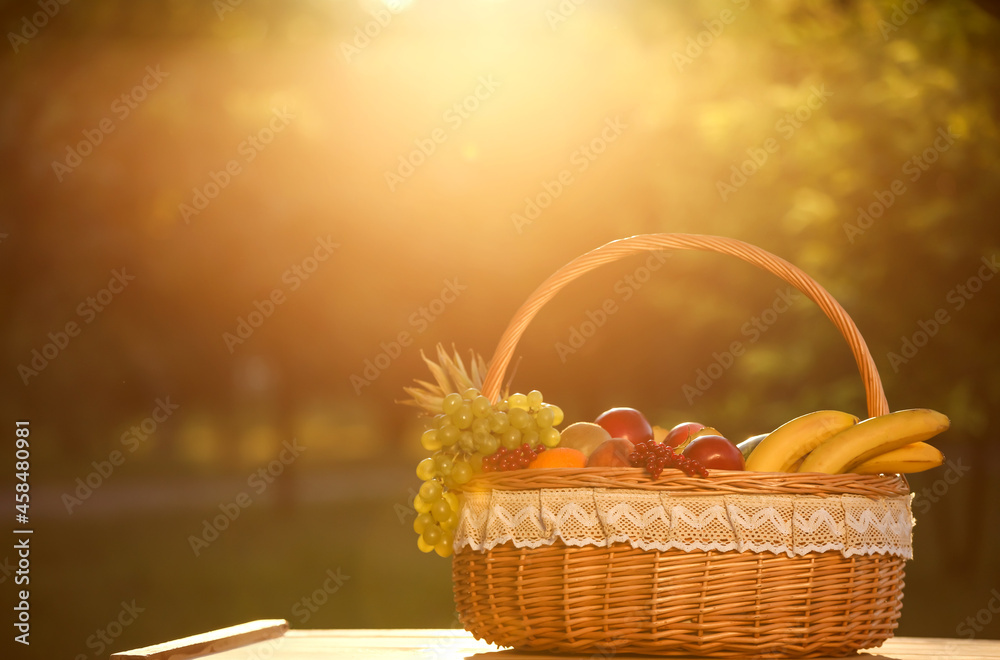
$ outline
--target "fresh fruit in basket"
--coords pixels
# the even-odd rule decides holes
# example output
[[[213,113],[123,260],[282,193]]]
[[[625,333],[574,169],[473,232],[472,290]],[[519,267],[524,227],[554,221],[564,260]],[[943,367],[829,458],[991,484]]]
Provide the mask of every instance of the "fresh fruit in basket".
[[[745,462],[742,454],[737,446],[724,437],[717,435],[700,435],[691,440],[682,453],[686,458],[696,460],[707,468],[727,470],[745,470]]]
[[[560,446],[573,448],[577,449],[587,456],[591,455],[595,449],[613,437],[602,427],[592,422],[576,422],[562,429]]]
[[[424,482],[412,503],[417,515],[414,525],[419,549],[446,557],[452,553],[453,530],[458,526],[459,498],[451,490],[468,482],[479,472],[524,469],[548,448],[557,447],[561,439],[557,426],[564,420],[562,410],[545,402],[540,391],[512,394],[494,403],[481,394],[485,364],[481,357],[473,354],[467,368],[457,351],[450,356],[440,344],[437,348],[437,362],[422,356],[436,382],[417,381],[417,386],[404,389],[413,398],[403,402],[418,407],[433,416],[420,439],[422,447],[433,454],[418,463],[417,476]]]
[[[705,428],[705,425],[695,422],[682,422],[670,429],[663,442],[672,447],[676,448],[684,444]]]
[[[564,447],[559,447],[545,451],[537,455],[538,456],[526,466],[531,469],[550,468],[581,468],[586,467],[587,459],[581,451],[575,449]]]
[[[624,438],[633,443],[652,441],[653,437],[653,431],[650,424],[642,413],[634,408],[624,407],[614,407],[600,414],[594,422],[602,427],[614,438]]]
[[[748,439],[739,445],[746,458],[746,470],[756,472],[799,472],[885,474],[920,472],[941,465],[945,459],[940,451],[924,442],[949,428],[950,422],[946,416],[930,409],[914,409],[894,412],[859,422],[855,416],[840,411],[824,410],[803,415],[788,422],[769,434]]]
[[[739,448],[745,459],[747,459],[750,455],[769,434],[758,434],[747,439],[737,444],[738,449]]]
[[[636,447],[629,440],[622,438],[614,438],[604,442],[594,450],[587,459],[586,464],[587,467],[631,467],[631,463],[630,456]]]
[[[634,443],[635,449],[629,457],[632,466],[644,468],[654,479],[659,478],[664,468],[676,468],[691,476],[699,476],[704,477],[708,475],[708,471],[700,462],[677,453],[668,444],[647,441]]]
[[[828,439],[857,423],[858,417],[843,412],[832,410],[821,410],[797,417],[779,427],[765,438],[750,455],[746,462],[747,471],[766,472],[788,472],[797,461]]]
[[[942,465],[945,456],[935,447],[925,442],[917,442],[882,454],[874,457],[853,468],[852,472],[859,474],[877,474],[910,473],[920,472]]]
[[[833,436],[818,446],[808,455],[800,468],[799,472],[820,472],[834,474],[851,471],[855,467],[874,457],[910,444],[926,441],[949,428],[951,422],[944,414],[928,409],[909,409],[895,412],[863,421]]]

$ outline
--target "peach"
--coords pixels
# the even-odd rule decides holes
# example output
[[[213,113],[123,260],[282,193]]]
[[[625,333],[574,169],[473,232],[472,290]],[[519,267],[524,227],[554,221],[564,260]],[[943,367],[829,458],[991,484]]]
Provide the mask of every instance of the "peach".
[[[626,439],[620,438],[614,438],[604,442],[593,451],[587,462],[587,467],[631,467],[629,456],[634,450],[634,445]]]

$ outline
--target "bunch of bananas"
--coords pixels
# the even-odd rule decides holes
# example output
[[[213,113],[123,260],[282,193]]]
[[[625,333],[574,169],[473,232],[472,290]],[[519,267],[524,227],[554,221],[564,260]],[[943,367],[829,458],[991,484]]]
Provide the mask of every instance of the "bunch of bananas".
[[[949,428],[951,421],[944,415],[931,409],[908,409],[860,421],[853,415],[838,411],[826,410],[813,412],[791,420],[769,434],[752,438],[739,445],[746,455],[746,470],[761,472],[799,472],[881,474],[920,472],[942,465],[944,455],[926,441]]]

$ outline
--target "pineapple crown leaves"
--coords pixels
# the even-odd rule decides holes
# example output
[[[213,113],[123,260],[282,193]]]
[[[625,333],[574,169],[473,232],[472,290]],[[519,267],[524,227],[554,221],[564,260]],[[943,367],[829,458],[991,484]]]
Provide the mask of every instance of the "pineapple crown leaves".
[[[463,391],[470,388],[481,390],[487,369],[485,361],[481,356],[470,350],[470,359],[467,367],[456,347],[452,346],[453,354],[449,354],[442,344],[437,344],[436,349],[436,361],[428,358],[421,349],[421,356],[430,371],[434,381],[433,383],[415,378],[416,386],[404,387],[404,391],[413,398],[399,402],[405,405],[417,407],[431,414],[440,413],[443,399],[447,394]]]

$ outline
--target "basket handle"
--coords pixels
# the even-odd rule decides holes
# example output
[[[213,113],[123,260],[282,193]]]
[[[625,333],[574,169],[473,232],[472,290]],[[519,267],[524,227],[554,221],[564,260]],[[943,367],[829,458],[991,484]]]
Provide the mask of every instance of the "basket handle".
[[[736,257],[774,274],[794,286],[817,304],[838,329],[849,344],[864,382],[869,417],[887,414],[889,410],[881,380],[870,352],[856,325],[844,309],[825,289],[802,270],[776,255],[743,241],[718,236],[672,233],[638,235],[609,242],[574,259],[558,270],[540,285],[517,311],[502,336],[490,363],[483,386],[483,394],[493,401],[498,400],[501,383],[518,342],[528,325],[542,307],[567,284],[599,266],[637,253],[667,249],[687,249],[722,253]]]

